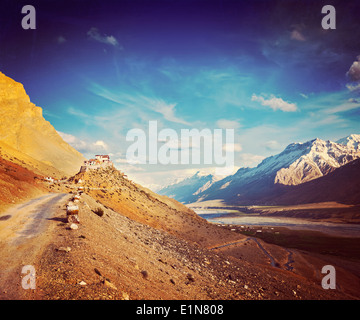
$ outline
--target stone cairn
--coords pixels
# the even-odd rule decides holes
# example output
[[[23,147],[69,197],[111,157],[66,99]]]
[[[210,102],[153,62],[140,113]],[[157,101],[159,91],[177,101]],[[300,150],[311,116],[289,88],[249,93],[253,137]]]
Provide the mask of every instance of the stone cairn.
[[[76,224],[76,225],[80,223],[79,214],[79,207],[77,204],[79,203],[81,195],[83,191],[82,191],[80,187],[78,192],[67,205],[66,207],[67,219],[68,223],[70,223],[70,228],[73,229],[78,229],[72,224]]]

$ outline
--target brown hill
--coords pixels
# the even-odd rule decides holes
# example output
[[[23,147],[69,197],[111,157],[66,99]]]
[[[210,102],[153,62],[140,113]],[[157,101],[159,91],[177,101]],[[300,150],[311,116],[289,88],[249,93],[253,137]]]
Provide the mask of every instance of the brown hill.
[[[41,181],[41,177],[37,175],[31,171],[16,164],[6,160],[1,157],[1,150],[0,152],[0,212],[2,212],[11,205],[40,194],[48,192]]]
[[[359,279],[352,273],[342,268],[340,260],[337,273],[341,279],[342,290],[331,291],[320,288],[321,276],[312,274],[327,263],[327,259],[308,257],[299,252],[286,250],[207,222],[185,206],[169,198],[157,195],[125,178],[121,172],[110,167],[77,174],[67,183],[61,182],[52,184],[51,191],[75,192],[81,185],[85,192],[78,203],[80,223],[77,230],[72,230],[67,222],[65,208],[72,195],[68,194],[68,200],[60,193],[61,204],[53,201],[47,204],[30,201],[14,210],[11,215],[2,215],[6,227],[32,232],[30,238],[22,236],[22,232],[13,232],[12,239],[0,232],[0,250],[2,254],[1,268],[9,268],[14,265],[15,275],[22,261],[30,261],[36,268],[36,290],[19,290],[15,282],[18,277],[7,277],[8,281],[0,294],[0,299],[18,298],[25,299],[258,299],[345,299],[357,297],[356,285],[352,285]],[[16,186],[30,184],[37,180],[32,173],[15,165],[5,162],[4,171],[14,168],[19,172],[0,176],[1,181],[11,181],[14,188],[9,192],[16,192]],[[43,212],[42,218],[32,216],[38,211]],[[15,221],[22,221],[23,226],[14,226]],[[38,250],[29,258],[29,252],[34,253],[34,247]],[[289,271],[289,262],[294,270]],[[275,259],[275,266],[270,262]],[[26,259],[22,255],[26,251]],[[101,209],[101,215],[96,209]],[[21,213],[21,219],[16,219]],[[36,234],[39,229],[43,231]]]
[[[42,117],[42,109],[31,103],[29,98],[24,89],[23,85],[6,76],[0,72],[0,115],[1,119],[0,132],[0,146],[3,152],[9,157],[14,156],[20,160],[24,160],[25,165],[31,167],[34,171],[45,175],[53,173],[58,176],[75,174],[84,159],[82,155],[63,140],[51,124]]]
[[[78,174],[70,180],[77,182],[81,181],[77,185],[84,187],[85,192],[106,206],[131,219],[157,229],[165,231],[169,233],[205,246],[211,246],[222,241],[231,241],[238,238],[237,236],[218,228],[197,215],[195,212],[175,200],[165,196],[161,196],[129,180],[118,170],[111,167],[99,170],[92,170]]]
[[[295,274],[286,270],[288,252],[278,247],[261,243],[279,261],[278,268],[271,267],[266,256],[255,242],[237,233],[238,246],[229,246],[236,253],[228,252],[225,248],[217,250],[210,250],[199,245],[133,220],[100,204],[88,195],[83,194],[79,203],[81,221],[77,230],[71,230],[66,223],[61,223],[65,215],[63,210],[59,208],[51,222],[54,234],[36,266],[37,282],[37,289],[32,292],[24,292],[26,299],[76,299],[147,300],[180,299],[185,300],[230,299],[248,300],[261,299],[354,299],[355,297],[346,293],[343,282],[351,280],[351,286],[356,288],[357,278],[337,268],[342,290],[325,290],[321,288],[319,274],[313,279],[314,270],[320,270],[326,261],[320,260],[304,260],[303,255],[293,252],[294,270],[304,273],[304,269],[313,276]],[[93,212],[98,207],[102,208],[104,213],[101,217]],[[231,237],[235,233],[218,226],[223,234],[227,233]],[[67,247],[72,249],[68,252],[58,250]],[[206,221],[199,228],[200,234],[202,228],[206,228]],[[147,301],[140,301],[139,306]],[[158,207],[160,215],[162,209]]]

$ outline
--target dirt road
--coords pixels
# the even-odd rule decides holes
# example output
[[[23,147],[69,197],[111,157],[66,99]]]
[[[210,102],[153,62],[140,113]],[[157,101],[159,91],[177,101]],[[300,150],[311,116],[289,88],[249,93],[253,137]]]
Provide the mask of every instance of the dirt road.
[[[276,266],[276,264],[275,260],[269,252],[269,251],[264,248],[258,240],[257,238],[253,237],[247,237],[246,239],[242,239],[242,240],[225,244],[211,248],[213,250],[214,250],[238,244],[243,243],[247,241],[254,241],[259,249],[268,257],[270,261],[270,265],[274,267]]]
[[[22,268],[27,265],[34,266],[36,271],[37,258],[48,242],[52,231],[52,218],[57,210],[63,210],[65,203],[69,197],[69,194],[61,193],[50,193],[13,207],[6,212],[0,215],[0,299],[21,299],[30,294],[32,290],[24,290],[22,287],[22,279],[27,273],[22,274]]]

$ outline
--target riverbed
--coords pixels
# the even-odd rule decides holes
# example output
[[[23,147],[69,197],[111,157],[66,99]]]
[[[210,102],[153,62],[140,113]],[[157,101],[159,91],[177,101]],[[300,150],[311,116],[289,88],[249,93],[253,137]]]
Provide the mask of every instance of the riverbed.
[[[360,237],[360,224],[349,224],[314,221],[297,218],[293,218],[268,216],[262,216],[254,214],[248,215],[242,214],[238,215],[232,211],[230,212],[226,212],[219,210],[194,210],[197,214],[212,223],[219,224],[233,225],[256,226],[281,227],[285,227],[296,230],[307,230],[318,231],[336,236],[351,237]]]

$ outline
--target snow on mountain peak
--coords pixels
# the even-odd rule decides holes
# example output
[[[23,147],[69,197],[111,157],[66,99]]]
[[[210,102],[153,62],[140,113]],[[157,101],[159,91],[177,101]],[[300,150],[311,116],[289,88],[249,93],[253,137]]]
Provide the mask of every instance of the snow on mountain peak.
[[[340,140],[337,142],[327,141],[317,138],[313,140],[309,141],[309,146],[303,154],[288,166],[282,167],[276,174],[274,182],[286,185],[295,185],[306,182],[327,174],[332,171],[341,166],[356,159],[360,158],[360,150],[359,145],[360,141],[360,135],[350,135],[350,136]]]
[[[356,150],[359,150],[360,148],[360,134],[352,134],[348,136],[338,140],[337,143],[340,144],[353,148]]]
[[[296,185],[304,183],[323,176],[352,161],[360,158],[360,135],[354,134],[335,142],[318,138],[301,143],[299,142],[289,144],[281,153],[265,158],[257,167],[251,168],[239,168],[235,174],[226,177],[218,180],[210,171],[206,170],[206,174],[200,171],[179,183],[161,190],[159,194],[170,195],[182,202],[194,202],[200,199],[216,199],[220,198],[239,199],[239,194],[245,194],[251,198],[254,194],[266,193],[274,184],[291,185]]]

